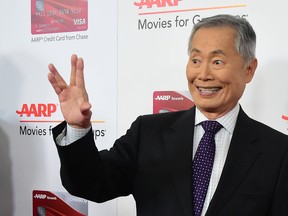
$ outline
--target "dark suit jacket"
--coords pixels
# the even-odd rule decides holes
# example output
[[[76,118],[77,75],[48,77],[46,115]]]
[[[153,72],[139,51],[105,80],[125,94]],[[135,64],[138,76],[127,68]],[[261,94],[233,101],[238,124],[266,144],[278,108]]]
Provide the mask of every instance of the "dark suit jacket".
[[[117,140],[111,149],[99,152],[95,146],[92,131],[83,138],[68,146],[63,147],[57,146],[61,162],[61,176],[63,185],[71,194],[98,202],[103,202],[121,196],[132,194],[135,198],[138,216],[192,216],[192,151],[194,127],[195,107],[187,111],[143,116],[138,118],[124,136]],[[288,137],[250,118],[240,109],[240,111],[220,181],[205,216],[288,216]],[[54,128],[54,139],[62,131],[66,124],[65,122]]]

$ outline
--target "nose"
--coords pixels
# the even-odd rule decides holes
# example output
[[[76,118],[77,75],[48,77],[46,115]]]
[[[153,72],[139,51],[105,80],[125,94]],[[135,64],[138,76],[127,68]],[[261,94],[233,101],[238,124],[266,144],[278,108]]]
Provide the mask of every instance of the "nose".
[[[213,77],[211,69],[209,65],[209,64],[203,62],[199,68],[199,70],[198,79],[204,81],[213,79]]]

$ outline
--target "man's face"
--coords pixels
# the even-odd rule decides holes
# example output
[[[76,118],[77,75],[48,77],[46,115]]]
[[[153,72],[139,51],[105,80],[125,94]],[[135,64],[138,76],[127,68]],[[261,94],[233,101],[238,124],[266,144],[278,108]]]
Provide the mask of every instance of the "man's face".
[[[198,30],[193,37],[190,55],[186,70],[189,89],[195,104],[206,117],[213,119],[221,117],[234,108],[244,91],[246,84],[251,81],[257,66],[257,60],[255,59],[246,64],[235,48],[235,31],[231,28],[226,27],[220,28],[215,28],[203,28]]]

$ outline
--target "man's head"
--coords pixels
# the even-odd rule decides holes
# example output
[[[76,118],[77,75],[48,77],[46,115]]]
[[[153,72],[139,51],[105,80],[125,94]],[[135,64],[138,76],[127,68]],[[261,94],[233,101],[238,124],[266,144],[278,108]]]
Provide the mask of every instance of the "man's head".
[[[228,15],[218,15],[203,20],[194,26],[189,42],[189,60],[187,66],[187,76],[189,89],[195,104],[206,117],[213,119],[221,117],[234,108],[244,91],[247,83],[251,81],[257,66],[257,61],[255,57],[256,37],[254,30],[251,26],[245,19]]]

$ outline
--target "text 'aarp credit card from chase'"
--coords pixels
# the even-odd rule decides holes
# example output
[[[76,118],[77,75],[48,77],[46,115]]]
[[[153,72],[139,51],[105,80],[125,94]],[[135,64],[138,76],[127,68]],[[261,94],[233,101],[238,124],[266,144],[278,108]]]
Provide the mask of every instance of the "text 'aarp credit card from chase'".
[[[63,32],[86,31],[88,28],[88,0],[31,0],[31,34],[37,34],[56,33]]]

